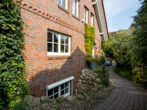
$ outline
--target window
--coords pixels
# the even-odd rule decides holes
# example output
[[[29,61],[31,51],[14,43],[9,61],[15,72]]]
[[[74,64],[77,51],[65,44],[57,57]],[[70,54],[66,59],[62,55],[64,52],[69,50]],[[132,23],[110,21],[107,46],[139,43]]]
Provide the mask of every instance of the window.
[[[84,19],[85,23],[89,24],[88,23],[89,10],[85,7],[84,11],[85,9],[84,14]]]
[[[74,14],[77,18],[79,15],[79,0],[72,0],[72,14]]]
[[[65,97],[70,95],[70,82],[66,82],[68,83],[65,83],[61,85],[51,89],[47,91],[48,95],[48,98],[54,98],[52,99],[60,97]]]
[[[58,4],[65,8],[66,9],[68,9],[68,0],[58,0]]]
[[[48,32],[48,55],[70,55],[70,37],[68,37],[68,36],[53,32],[49,31]]]
[[[94,26],[94,16],[91,12],[91,26]]]
[[[75,77],[70,77],[66,79],[65,79],[50,85],[46,87],[46,94],[48,97],[49,98],[54,98],[52,99],[56,98],[61,97],[66,97],[70,95],[71,91],[71,82],[74,78]]]

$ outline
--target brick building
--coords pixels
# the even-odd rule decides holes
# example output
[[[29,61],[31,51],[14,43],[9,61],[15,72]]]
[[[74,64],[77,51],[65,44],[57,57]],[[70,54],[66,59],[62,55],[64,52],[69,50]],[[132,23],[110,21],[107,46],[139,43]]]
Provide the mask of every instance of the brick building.
[[[41,96],[45,95],[50,98],[54,98],[64,96],[72,95],[76,87],[82,69],[86,68],[85,55],[85,49],[84,45],[85,39],[84,37],[85,23],[95,27],[96,30],[95,47],[93,50],[93,56],[100,56],[101,52],[101,40],[108,40],[108,33],[103,4],[103,0],[23,0],[21,4],[21,12],[23,20],[25,24],[24,28],[25,38],[25,46],[24,53],[25,57],[26,69],[29,74],[28,75],[29,86],[32,96]]]

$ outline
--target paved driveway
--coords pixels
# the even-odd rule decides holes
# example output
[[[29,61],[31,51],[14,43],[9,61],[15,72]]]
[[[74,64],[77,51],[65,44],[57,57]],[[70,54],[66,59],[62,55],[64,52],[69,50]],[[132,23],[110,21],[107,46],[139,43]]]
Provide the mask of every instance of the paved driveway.
[[[112,73],[110,76],[111,78],[114,82],[116,87],[115,89],[109,97],[96,109],[94,110],[147,110],[147,91],[146,91],[141,88],[136,86],[130,81],[129,81],[126,79],[118,75],[113,72]]]

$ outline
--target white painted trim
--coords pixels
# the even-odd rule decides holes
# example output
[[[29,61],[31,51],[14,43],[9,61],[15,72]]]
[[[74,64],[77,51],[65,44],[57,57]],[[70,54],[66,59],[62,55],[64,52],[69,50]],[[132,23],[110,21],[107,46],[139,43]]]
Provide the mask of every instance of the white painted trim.
[[[65,2],[65,9],[68,9],[68,0],[65,0],[66,4]]]
[[[94,59],[95,55],[95,48],[93,48],[92,52],[92,56]]]
[[[70,53],[57,53],[49,52],[48,51],[47,56],[51,56],[55,55],[60,56],[70,56]]]
[[[79,0],[77,0],[76,5],[76,13],[77,11],[76,16],[79,17]]]
[[[91,12],[91,17],[90,22],[91,20],[91,26],[94,26],[94,16]]]
[[[72,77],[67,78],[63,80],[57,82],[47,86],[46,89],[47,90],[49,90],[60,85],[70,81],[74,79],[73,75]]]
[[[53,34],[51,35],[56,34],[58,35],[58,52],[47,52],[47,56],[55,56],[53,55],[62,56],[70,56],[71,50],[71,37],[70,36],[63,35],[65,36],[68,37],[68,52],[66,53],[61,53],[61,35],[62,35],[64,34],[56,33],[58,32],[47,31]]]

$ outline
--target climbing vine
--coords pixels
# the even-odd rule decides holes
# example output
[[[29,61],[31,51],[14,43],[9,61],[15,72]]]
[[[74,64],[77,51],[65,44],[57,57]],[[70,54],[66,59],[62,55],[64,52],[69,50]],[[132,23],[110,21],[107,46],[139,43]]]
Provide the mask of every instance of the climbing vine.
[[[19,7],[13,0],[1,0],[0,5],[0,91],[0,109],[7,109],[13,107],[16,103],[20,102],[23,97],[27,92],[27,82],[24,80],[26,75],[24,68],[25,67],[24,62],[24,57],[22,51],[22,50],[24,46],[23,26],[23,21],[22,21],[20,12]]]
[[[85,42],[86,56],[89,58],[93,57],[92,56],[92,51],[94,46],[95,34],[95,28],[91,26],[90,27],[87,23],[85,26]]]

